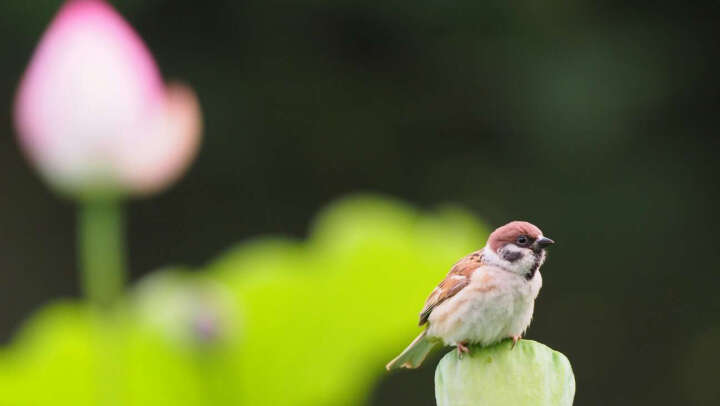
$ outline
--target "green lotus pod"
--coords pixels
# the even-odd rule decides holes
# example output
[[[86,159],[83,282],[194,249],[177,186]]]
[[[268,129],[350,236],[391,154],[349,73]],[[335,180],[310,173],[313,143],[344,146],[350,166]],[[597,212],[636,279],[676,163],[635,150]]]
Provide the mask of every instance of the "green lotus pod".
[[[472,346],[470,353],[459,358],[456,350],[444,355],[436,370],[435,377],[436,400],[438,406],[467,406],[474,405],[491,406],[495,405],[532,406],[557,406],[572,405],[575,392],[575,382],[570,363],[564,355],[540,343],[529,340],[520,340],[513,350],[511,340],[506,340],[500,343],[487,347]]]

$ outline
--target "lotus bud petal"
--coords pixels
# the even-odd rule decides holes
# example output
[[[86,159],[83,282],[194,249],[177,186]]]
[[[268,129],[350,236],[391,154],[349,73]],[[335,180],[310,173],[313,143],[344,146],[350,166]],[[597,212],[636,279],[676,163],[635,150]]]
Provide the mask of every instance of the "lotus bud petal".
[[[60,10],[40,41],[19,86],[15,106],[15,121],[20,143],[27,156],[51,185],[62,192],[78,195],[91,195],[101,193],[132,194],[147,194],[161,189],[180,176],[194,156],[199,144],[201,115],[196,97],[190,89],[180,86],[166,87],[151,54],[133,29],[109,4],[102,0],[69,0]]]

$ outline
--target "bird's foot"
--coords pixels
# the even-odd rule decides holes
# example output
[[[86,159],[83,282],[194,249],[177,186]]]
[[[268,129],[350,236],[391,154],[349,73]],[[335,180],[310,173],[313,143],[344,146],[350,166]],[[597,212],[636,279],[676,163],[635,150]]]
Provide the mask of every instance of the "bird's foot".
[[[513,336],[511,337],[513,341],[511,348],[512,349],[514,349],[517,343],[521,338],[521,336],[519,335],[515,336]]]
[[[458,356],[461,360],[462,359],[464,354],[470,352],[470,350],[467,345],[466,343],[459,342],[455,345],[457,345]]]

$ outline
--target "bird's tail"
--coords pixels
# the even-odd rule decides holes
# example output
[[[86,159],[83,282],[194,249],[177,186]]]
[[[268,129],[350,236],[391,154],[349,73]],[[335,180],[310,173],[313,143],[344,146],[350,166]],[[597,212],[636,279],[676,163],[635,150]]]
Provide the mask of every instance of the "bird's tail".
[[[416,368],[420,366],[423,361],[434,347],[438,344],[438,341],[427,337],[427,330],[425,330],[398,356],[387,364],[386,368],[388,371],[401,368]]]

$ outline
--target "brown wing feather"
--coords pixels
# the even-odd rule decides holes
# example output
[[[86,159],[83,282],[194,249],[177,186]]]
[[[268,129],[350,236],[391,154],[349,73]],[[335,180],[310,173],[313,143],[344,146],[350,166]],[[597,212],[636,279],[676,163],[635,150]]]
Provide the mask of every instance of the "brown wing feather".
[[[444,301],[450,298],[456,294],[469,284],[473,271],[482,265],[482,251],[476,251],[459,260],[451,269],[445,278],[433,291],[427,299],[424,307],[420,314],[419,321],[419,325],[425,324],[434,308]]]

